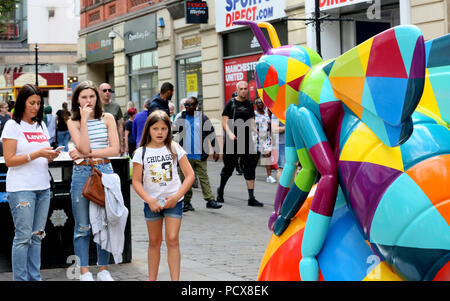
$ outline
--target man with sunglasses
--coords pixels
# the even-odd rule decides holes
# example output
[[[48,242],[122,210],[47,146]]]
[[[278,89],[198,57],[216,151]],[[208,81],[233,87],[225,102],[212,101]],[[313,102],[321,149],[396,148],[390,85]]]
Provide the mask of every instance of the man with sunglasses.
[[[210,151],[210,143],[213,149],[213,157],[216,162],[219,158],[219,146],[217,142],[213,125],[207,116],[200,111],[196,111],[198,105],[198,101],[196,97],[189,97],[184,101],[185,110],[181,114],[180,118],[176,119],[174,123],[174,134],[179,133],[178,137],[179,143],[186,151],[188,160],[199,180],[203,196],[206,202],[206,208],[211,209],[219,209],[223,206],[216,202],[215,198],[211,190],[207,168],[207,161]],[[195,210],[191,204],[192,192],[192,186],[185,195],[183,200],[184,204],[183,208],[183,212]],[[184,180],[184,175],[180,171],[179,173],[181,180]]]
[[[120,146],[120,155],[122,155],[125,149],[123,131],[124,133],[123,119],[123,115],[119,104],[112,102],[111,98],[113,91],[110,84],[106,83],[102,83],[99,87],[99,90],[104,111],[109,113],[113,115],[116,121],[116,124],[118,131]]]

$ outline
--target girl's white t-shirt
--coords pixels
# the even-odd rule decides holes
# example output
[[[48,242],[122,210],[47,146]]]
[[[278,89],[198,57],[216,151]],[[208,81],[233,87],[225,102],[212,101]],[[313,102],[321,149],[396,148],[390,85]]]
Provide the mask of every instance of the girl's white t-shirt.
[[[40,157],[26,163],[18,166],[8,168],[6,179],[6,192],[43,190],[50,188],[50,179],[48,169],[48,159]],[[45,147],[50,147],[48,130],[44,122],[41,122],[42,127],[36,122],[30,124],[22,120],[19,125],[15,120],[10,119],[5,125],[0,139],[13,139],[17,141],[16,155],[24,155],[38,150]]]
[[[181,182],[178,173],[178,162],[186,153],[184,149],[177,143],[173,142],[174,150],[178,159],[173,161],[171,153],[167,147],[155,148],[146,147],[143,167],[144,171],[143,178],[143,186],[145,190],[149,195],[149,196],[158,200],[163,200],[167,197],[176,193],[181,186]],[[137,163],[142,165],[142,155],[143,147],[139,147],[135,152],[132,162]],[[178,202],[182,201],[184,197],[181,197]]]

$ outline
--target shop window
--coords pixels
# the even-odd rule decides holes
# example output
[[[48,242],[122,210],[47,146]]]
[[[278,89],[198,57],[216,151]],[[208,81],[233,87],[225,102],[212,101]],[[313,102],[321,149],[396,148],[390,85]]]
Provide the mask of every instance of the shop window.
[[[394,4],[384,5],[380,6],[381,10],[379,14],[376,18],[369,18],[368,11],[367,11],[370,4],[364,4],[363,9],[347,12],[349,13],[341,13],[341,18],[349,18],[354,20],[354,22],[341,22],[341,54],[360,44],[377,34],[383,31],[400,24],[400,11],[398,3]]]
[[[130,70],[129,74],[130,90],[130,100],[134,103],[136,108],[140,111],[143,109],[144,104],[147,99],[152,99],[159,89],[158,84],[158,78],[157,67],[158,63],[156,51],[147,51],[130,56]]]
[[[198,110],[203,110],[202,77],[202,63],[201,56],[194,56],[196,57],[183,58],[177,60],[177,101],[176,106],[178,111],[180,101],[184,98],[191,96],[197,97],[199,103]]]

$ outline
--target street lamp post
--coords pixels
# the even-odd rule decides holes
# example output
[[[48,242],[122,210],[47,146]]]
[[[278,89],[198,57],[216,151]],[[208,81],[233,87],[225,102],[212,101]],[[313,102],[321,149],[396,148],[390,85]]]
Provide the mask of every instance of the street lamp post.
[[[39,86],[38,81],[38,50],[39,48],[37,42],[35,45],[35,75],[35,84],[37,88]]]

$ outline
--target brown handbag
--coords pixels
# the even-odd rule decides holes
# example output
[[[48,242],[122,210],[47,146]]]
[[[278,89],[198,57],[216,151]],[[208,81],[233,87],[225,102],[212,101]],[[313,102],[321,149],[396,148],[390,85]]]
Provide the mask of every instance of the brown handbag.
[[[105,208],[105,196],[104,187],[101,180],[102,174],[95,166],[94,168],[93,160],[89,160],[91,167],[91,173],[88,178],[83,188],[82,192],[82,196],[91,201]]]

